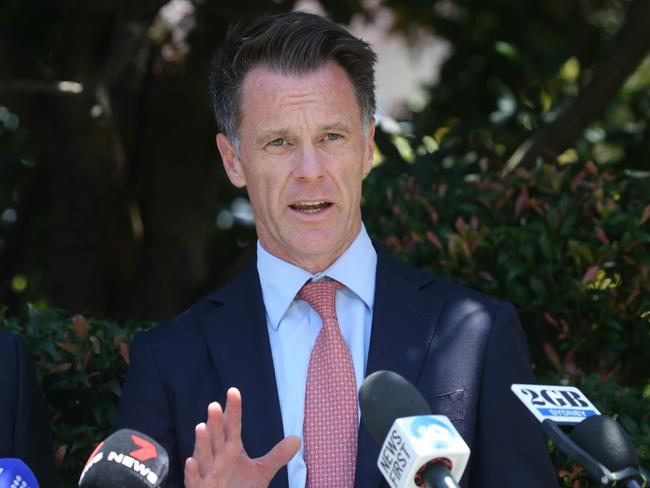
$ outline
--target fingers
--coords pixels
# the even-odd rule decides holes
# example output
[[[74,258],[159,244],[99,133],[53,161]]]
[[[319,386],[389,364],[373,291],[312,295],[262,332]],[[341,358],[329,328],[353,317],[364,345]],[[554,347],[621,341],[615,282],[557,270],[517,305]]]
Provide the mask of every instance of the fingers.
[[[184,482],[185,488],[199,488],[201,483],[201,477],[199,473],[199,469],[197,461],[192,456],[186,460],[184,472]]]
[[[224,424],[224,430],[227,441],[241,440],[242,408],[242,401],[240,391],[236,388],[229,388],[227,392],[227,403]]]
[[[194,463],[197,463],[197,469],[201,476],[205,476],[206,472],[210,469],[214,457],[210,437],[206,423],[200,423],[195,428],[195,445],[193,455],[193,459]]]
[[[207,422],[198,424],[195,429],[195,445],[193,455],[189,464],[192,470],[196,464],[197,475],[201,478],[205,478],[216,473],[220,473],[224,467],[232,464],[242,451],[241,430],[241,393],[235,388],[230,388],[227,393],[226,411],[224,412],[218,402],[209,403],[207,411],[208,417]]]
[[[217,456],[223,449],[225,441],[224,426],[224,414],[220,404],[217,402],[213,402],[208,405],[208,411],[207,432],[211,449],[212,455]]]
[[[300,448],[301,442],[297,436],[287,436],[273,447],[266,455],[259,459],[259,460],[263,465],[269,480],[273,478],[278,470],[284,466],[293,458]]]

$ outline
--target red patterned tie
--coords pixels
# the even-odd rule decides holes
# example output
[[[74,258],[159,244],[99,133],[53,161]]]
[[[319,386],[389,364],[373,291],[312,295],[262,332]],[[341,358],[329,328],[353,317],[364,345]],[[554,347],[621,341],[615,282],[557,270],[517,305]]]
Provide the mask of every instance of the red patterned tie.
[[[308,302],[321,318],[323,324],[312,350],[309,364],[305,400],[304,433],[304,453],[307,470],[307,488],[353,488],[355,471],[357,448],[358,414],[356,379],[351,354],[341,334],[336,314],[336,291],[344,286],[331,278],[306,283],[297,295]]]

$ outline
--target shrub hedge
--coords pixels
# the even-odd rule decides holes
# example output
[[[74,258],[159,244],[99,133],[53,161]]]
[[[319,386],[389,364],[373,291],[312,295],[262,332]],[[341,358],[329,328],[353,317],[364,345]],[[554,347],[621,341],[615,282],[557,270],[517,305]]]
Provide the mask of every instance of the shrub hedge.
[[[600,166],[589,160],[567,164],[540,164],[532,169],[518,168],[508,173],[503,171],[504,164],[431,136],[405,138],[378,131],[375,142],[384,161],[367,177],[364,190],[364,221],[371,235],[403,259],[432,272],[513,303],[517,308],[529,342],[538,380],[543,383],[576,385],[606,414],[616,417],[631,435],[645,467],[650,466],[650,338],[650,174],[634,173],[615,166]],[[559,453],[553,453],[565,486],[595,486],[577,467],[567,463]]]
[[[364,220],[372,236],[406,261],[516,304],[528,337],[539,381],[545,383],[578,385],[603,412],[617,418],[630,433],[643,464],[650,467],[650,364],[646,355],[650,350],[650,179],[608,170],[589,162],[562,166],[546,165],[505,174],[470,154],[454,161],[445,158],[442,150],[432,151],[426,138],[410,144],[380,132],[376,141],[385,161],[365,181]],[[116,408],[122,380],[128,366],[128,346],[135,332],[152,324],[121,324],[32,307],[24,324],[0,313],[0,326],[22,333],[35,356],[37,371],[51,409],[57,461],[64,486],[75,486],[82,466],[94,444],[114,429]],[[564,487],[596,486],[550,445]]]
[[[81,315],[71,316],[59,310],[49,309],[40,310],[30,305],[27,322],[21,323],[0,313],[0,327],[22,334],[35,358],[36,371],[51,412],[51,424],[54,438],[55,460],[62,488],[76,487],[83,466],[95,445],[115,429],[116,421],[116,408],[121,391],[121,383],[128,367],[129,345],[136,331],[151,325],[147,323],[121,325],[111,321],[89,319]]]

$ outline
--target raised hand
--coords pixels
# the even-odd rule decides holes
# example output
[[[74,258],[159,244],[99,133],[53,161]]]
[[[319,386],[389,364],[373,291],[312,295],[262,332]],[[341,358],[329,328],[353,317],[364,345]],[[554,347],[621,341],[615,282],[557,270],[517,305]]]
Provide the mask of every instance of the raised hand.
[[[241,438],[241,411],[242,401],[240,392],[235,388],[230,388],[227,393],[226,411],[224,413],[219,403],[213,402],[208,407],[208,423],[197,424],[195,431],[196,439],[193,455],[186,461],[184,474],[186,488],[266,488],[279,469],[288,463],[291,458],[299,451],[300,441],[296,436],[288,436],[278,443],[265,455],[252,460],[245,451]]]

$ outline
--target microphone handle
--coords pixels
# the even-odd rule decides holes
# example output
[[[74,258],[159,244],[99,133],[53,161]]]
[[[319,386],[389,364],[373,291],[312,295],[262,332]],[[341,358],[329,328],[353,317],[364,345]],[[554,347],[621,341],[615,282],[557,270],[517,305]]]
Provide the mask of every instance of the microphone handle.
[[[431,488],[460,488],[452,476],[448,468],[442,462],[435,462],[425,466],[421,473],[422,480],[424,481],[426,487]]]

